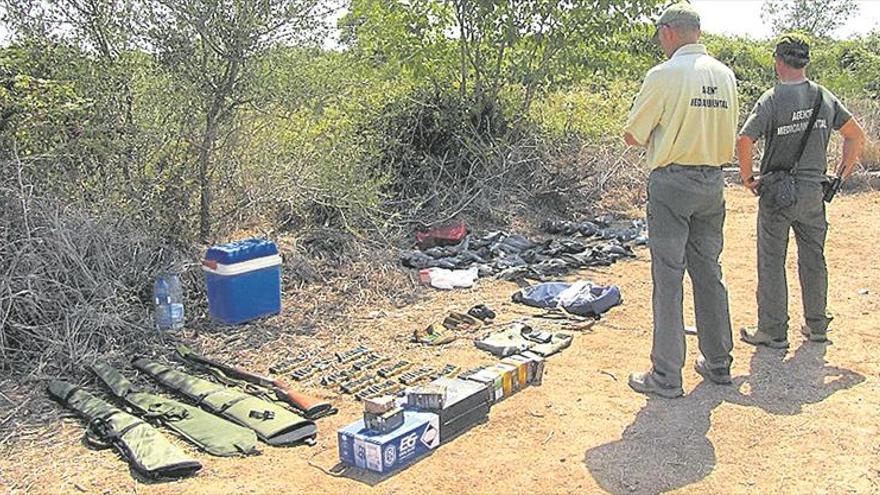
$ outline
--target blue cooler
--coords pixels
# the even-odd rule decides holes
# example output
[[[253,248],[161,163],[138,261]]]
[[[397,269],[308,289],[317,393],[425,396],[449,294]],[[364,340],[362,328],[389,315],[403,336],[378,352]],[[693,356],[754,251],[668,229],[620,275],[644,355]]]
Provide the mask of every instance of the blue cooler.
[[[209,248],[202,264],[206,276],[209,313],[213,319],[226,324],[237,324],[258,318],[279,313],[281,308],[281,257],[275,244],[266,240],[253,238],[216,246]]]

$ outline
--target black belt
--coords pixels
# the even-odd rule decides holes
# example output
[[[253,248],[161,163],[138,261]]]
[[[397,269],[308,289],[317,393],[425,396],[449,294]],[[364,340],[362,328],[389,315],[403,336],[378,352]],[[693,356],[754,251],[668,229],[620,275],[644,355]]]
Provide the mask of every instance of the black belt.
[[[707,171],[721,170],[722,166],[696,165],[682,165],[673,163],[659,168],[665,168],[672,171],[689,170],[709,170]]]

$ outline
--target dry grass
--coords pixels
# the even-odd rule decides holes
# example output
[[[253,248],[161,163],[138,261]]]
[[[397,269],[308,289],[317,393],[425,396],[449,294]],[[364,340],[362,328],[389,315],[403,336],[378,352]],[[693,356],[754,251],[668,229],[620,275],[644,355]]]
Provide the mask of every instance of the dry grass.
[[[152,342],[147,309],[150,297],[150,282],[157,273],[180,255],[118,215],[92,216],[83,210],[35,195],[34,190],[15,180],[25,163],[17,162],[3,166],[9,178],[0,190],[0,269],[3,275],[0,279],[0,367],[6,370],[36,376],[57,376],[73,372],[82,363],[93,359],[97,354],[120,348],[137,348]]]
[[[259,372],[297,348],[347,345],[356,341],[353,323],[369,316],[370,308],[417,308],[425,295],[414,273],[399,267],[398,249],[411,247],[413,232],[430,224],[460,216],[477,232],[500,228],[529,233],[545,218],[579,219],[605,211],[628,212],[641,201],[645,173],[637,153],[616,145],[604,144],[588,147],[579,141],[563,145],[530,138],[513,145],[490,144],[481,162],[468,164],[465,187],[438,188],[412,203],[413,209],[388,218],[386,225],[362,231],[304,225],[293,234],[276,225],[260,223],[259,234],[276,240],[284,257],[284,312],[278,317],[236,327],[219,326],[207,319],[201,271],[195,265],[201,246],[186,252],[165,242],[175,236],[131,222],[125,215],[43,197],[20,177],[27,164],[18,160],[1,163],[5,178],[0,184],[0,269],[5,276],[0,281],[0,368],[11,378],[0,382],[0,426],[10,433],[0,436],[0,446],[11,440],[38,441],[45,426],[58,420],[59,410],[49,406],[41,384],[45,379],[61,377],[84,384],[92,379],[84,368],[100,356],[124,368],[134,355],[167,356],[177,340],[193,344],[212,355],[254,365]],[[151,287],[156,275],[172,266],[183,271],[187,300],[187,329],[179,333],[160,335],[151,328]],[[257,232],[241,232],[229,238],[240,238]],[[422,218],[417,212],[431,212]]]

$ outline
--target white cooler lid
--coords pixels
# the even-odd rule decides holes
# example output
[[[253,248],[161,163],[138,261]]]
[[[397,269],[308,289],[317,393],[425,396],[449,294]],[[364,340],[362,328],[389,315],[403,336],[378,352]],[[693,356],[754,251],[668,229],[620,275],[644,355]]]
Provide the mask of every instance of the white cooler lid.
[[[205,272],[225,276],[237,275],[270,267],[281,265],[283,258],[279,255],[272,255],[232,264],[224,264],[209,260],[202,260],[202,267]]]

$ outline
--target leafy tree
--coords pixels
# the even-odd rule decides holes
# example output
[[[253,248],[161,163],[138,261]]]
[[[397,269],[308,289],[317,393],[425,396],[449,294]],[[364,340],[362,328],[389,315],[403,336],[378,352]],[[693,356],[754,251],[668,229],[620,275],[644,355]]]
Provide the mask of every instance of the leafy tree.
[[[16,41],[31,51],[34,59],[50,60],[49,55],[61,55],[59,47],[68,47],[66,56],[69,67],[47,67],[44,71],[76,80],[81,84],[88,80],[95,83],[92,87],[93,114],[90,119],[90,129],[118,137],[113,141],[104,143],[99,160],[118,160],[127,180],[131,181],[135,160],[135,124],[133,118],[132,68],[128,64],[134,37],[132,22],[134,14],[131,2],[124,0],[57,0],[50,2],[38,0],[0,0],[0,4],[6,12],[5,21],[17,32]],[[70,59],[74,48],[91,59],[78,64]],[[88,132],[80,142],[88,142]],[[84,69],[92,74],[75,73]]]
[[[405,2],[381,0],[352,0],[347,14],[340,19],[338,26],[341,32],[340,44],[358,57],[376,66],[385,66],[392,70],[402,71],[404,76],[412,79],[427,81],[437,88],[448,85],[455,77],[456,46],[447,34],[453,23],[452,12],[444,2],[429,0],[419,0],[412,2]]]
[[[13,25],[19,37],[38,44],[71,43],[98,62],[89,64],[101,80],[100,95],[108,105],[107,112],[97,113],[95,117],[108,121],[109,136],[123,136],[118,140],[104,138],[106,143],[123,146],[121,164],[127,173],[129,165],[137,160],[134,143],[124,137],[135,133],[133,79],[140,73],[144,55],[149,54],[170,77],[169,86],[186,93],[189,100],[164,110],[163,120],[177,116],[184,104],[188,114],[180,124],[179,135],[190,145],[199,195],[199,236],[206,241],[211,232],[211,204],[216,152],[233,132],[236,111],[243,105],[251,102],[250,93],[256,84],[252,63],[275,45],[300,42],[317,32],[323,18],[333,6],[323,0],[266,0],[253,2],[242,0],[60,0],[49,2],[38,0],[0,0],[7,13],[6,20]],[[160,170],[165,168],[170,157],[160,155],[157,164]]]
[[[827,37],[858,13],[859,7],[857,0],[765,0],[762,9],[762,18],[766,24],[769,24],[775,34],[779,34],[791,31],[802,31],[818,37]]]
[[[69,136],[82,132],[83,112],[90,104],[78,94],[70,82],[46,79],[27,73],[27,65],[23,60],[27,55],[27,51],[18,47],[0,48],[0,149],[0,159],[5,160],[10,158],[7,154],[15,147],[22,147],[14,151],[24,154],[42,151]]]
[[[567,73],[564,68],[588,62],[582,57],[586,48],[607,45],[619,34],[630,32],[639,25],[639,20],[645,15],[653,12],[659,2],[654,0],[602,0],[586,2],[561,2],[550,0],[533,0],[513,2],[501,1],[476,2],[469,0],[448,0],[454,6],[459,36],[461,67],[469,67],[469,78],[477,95],[487,94],[492,99],[504,85],[514,84],[523,88],[518,113],[523,116],[527,113],[538,91],[553,84],[558,75]],[[462,68],[462,86],[468,83]]]
[[[274,45],[301,40],[305,34],[314,32],[325,12],[320,9],[324,4],[319,0],[157,0],[145,3],[145,24],[142,30],[161,61],[171,72],[184,78],[191,83],[195,91],[195,102],[203,120],[201,132],[194,144],[197,150],[197,173],[200,192],[199,231],[202,240],[207,240],[211,232],[211,187],[213,162],[223,126],[231,122],[236,110],[249,101],[248,90],[254,83],[252,64],[258,56]]]
[[[591,64],[584,56],[590,48],[607,46],[614,43],[617,35],[640,29],[640,19],[653,11],[662,0],[600,0],[585,2],[561,2],[549,0],[500,1],[446,0],[417,0],[409,2],[390,2],[378,0],[352,0],[350,12],[341,21],[343,46],[359,49],[377,61],[393,61],[419,75],[437,67],[457,85],[462,95],[472,93],[495,97],[503,87],[513,84],[523,87],[523,106],[528,107],[536,89],[551,83],[574,65]],[[449,74],[450,65],[457,68],[457,74]]]

